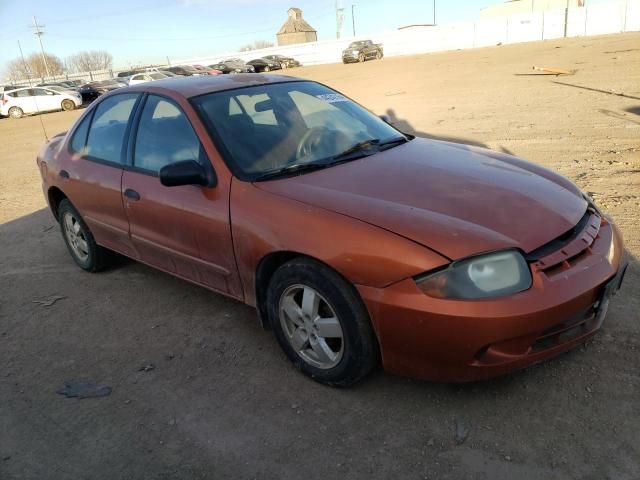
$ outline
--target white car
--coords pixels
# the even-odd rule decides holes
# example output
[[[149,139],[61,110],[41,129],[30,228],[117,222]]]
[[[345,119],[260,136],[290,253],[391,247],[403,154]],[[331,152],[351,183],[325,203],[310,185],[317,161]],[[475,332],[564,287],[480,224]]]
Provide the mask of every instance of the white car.
[[[25,87],[4,92],[0,98],[0,114],[6,116],[13,118],[20,118],[27,114],[58,110],[63,110],[67,111],[72,110],[82,105],[82,98],[80,93],[67,90],[56,90],[46,87]]]
[[[130,77],[128,84],[133,85],[169,78],[169,76],[159,72],[148,72],[136,74]]]

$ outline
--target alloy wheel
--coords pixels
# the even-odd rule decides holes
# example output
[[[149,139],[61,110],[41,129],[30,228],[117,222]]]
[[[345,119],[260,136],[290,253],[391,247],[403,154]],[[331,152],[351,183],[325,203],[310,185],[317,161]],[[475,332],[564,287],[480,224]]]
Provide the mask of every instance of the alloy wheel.
[[[309,286],[297,284],[289,287],[282,293],[279,304],[279,318],[283,331],[288,342],[295,351],[305,362],[319,369],[331,369],[340,363],[344,352],[344,336],[341,323],[333,308],[321,294]]]
[[[70,247],[74,254],[81,262],[85,262],[89,255],[89,248],[85,234],[78,220],[69,212],[64,212],[64,233]]]

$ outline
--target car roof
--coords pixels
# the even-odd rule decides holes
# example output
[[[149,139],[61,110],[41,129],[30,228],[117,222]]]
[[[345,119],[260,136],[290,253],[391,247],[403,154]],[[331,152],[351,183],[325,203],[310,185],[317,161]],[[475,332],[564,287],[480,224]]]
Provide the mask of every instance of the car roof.
[[[156,81],[149,85],[145,84],[138,85],[119,90],[123,93],[125,90],[134,91],[143,91],[160,88],[175,92],[186,98],[189,98],[209,93],[247,87],[296,81],[306,81],[305,79],[282,75],[250,73],[252,74],[221,75],[215,76],[187,77],[173,77]]]

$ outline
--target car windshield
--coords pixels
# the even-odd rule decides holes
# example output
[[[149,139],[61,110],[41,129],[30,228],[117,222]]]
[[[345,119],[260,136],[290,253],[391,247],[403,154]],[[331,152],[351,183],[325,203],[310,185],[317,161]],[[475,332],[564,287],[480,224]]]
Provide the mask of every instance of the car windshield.
[[[168,76],[161,73],[152,73],[148,75],[154,80],[158,80],[162,79],[169,78]]]
[[[54,85],[49,85],[45,87],[48,89],[60,92],[63,92],[67,90],[65,87]]]
[[[295,167],[300,173],[308,167],[322,167],[376,153],[383,148],[390,148],[394,142],[401,143],[407,141],[406,137],[394,128],[361,106],[325,86],[312,82],[294,81],[211,93],[195,97],[191,101],[222,150],[234,174],[241,179],[252,181]]]
[[[357,48],[361,47],[365,45],[365,42],[361,41],[357,41],[359,42],[352,42],[349,46],[348,48]]]
[[[199,71],[195,68],[191,66],[183,66],[178,68],[182,68],[184,70],[191,72],[195,72]]]

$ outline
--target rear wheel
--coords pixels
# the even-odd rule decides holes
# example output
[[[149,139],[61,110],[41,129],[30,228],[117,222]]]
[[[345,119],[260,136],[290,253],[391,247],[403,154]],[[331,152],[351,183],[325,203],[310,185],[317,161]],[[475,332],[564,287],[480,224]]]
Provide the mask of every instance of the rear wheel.
[[[378,61],[379,60],[382,58],[382,55],[380,51],[377,51],[375,57]]]
[[[70,254],[75,262],[83,269],[90,272],[96,272],[105,268],[108,263],[110,252],[96,243],[91,232],[79,213],[67,199],[63,199],[58,206],[58,217],[61,228],[64,241]]]
[[[263,71],[265,72],[269,72],[270,71],[270,67],[268,65],[266,66],[265,66]]]
[[[17,107],[11,107],[8,112],[9,116],[12,118],[16,119],[21,118],[24,114],[23,110],[21,108]]]
[[[354,384],[366,376],[376,365],[378,358],[377,342],[366,310],[355,289],[334,271],[316,261],[304,258],[300,258],[289,261],[279,268],[272,277],[267,296],[267,305],[270,321],[278,342],[292,363],[305,374],[317,381],[328,385],[345,387]]]
[[[66,99],[62,101],[61,106],[64,111],[70,111],[75,109],[75,104],[73,101]]]

